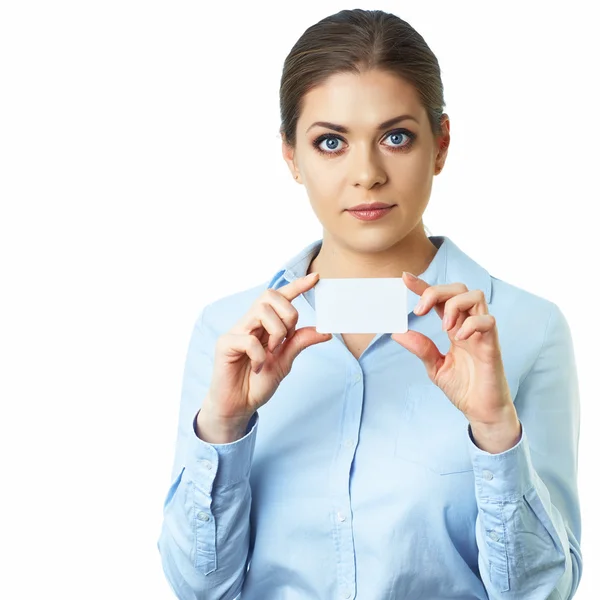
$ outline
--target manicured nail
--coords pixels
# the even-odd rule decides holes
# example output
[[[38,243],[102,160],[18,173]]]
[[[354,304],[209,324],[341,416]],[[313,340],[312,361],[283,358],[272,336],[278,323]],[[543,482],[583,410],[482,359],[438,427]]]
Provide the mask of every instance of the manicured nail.
[[[416,305],[416,306],[413,312],[415,313],[419,313],[423,311],[424,307],[424,303],[420,302]]]
[[[317,272],[316,272],[314,272],[305,276],[308,280],[308,278],[313,278],[319,275],[318,274]]]
[[[416,280],[417,278],[416,276],[409,272],[405,271],[404,273],[406,274],[409,279]]]

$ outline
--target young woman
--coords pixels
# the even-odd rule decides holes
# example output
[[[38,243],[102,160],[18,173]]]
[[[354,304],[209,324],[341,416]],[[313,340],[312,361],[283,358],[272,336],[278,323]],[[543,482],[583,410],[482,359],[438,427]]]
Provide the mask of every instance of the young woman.
[[[580,515],[577,485],[579,406],[577,374],[569,325],[557,304],[493,277],[446,236],[427,236],[422,220],[435,176],[443,170],[450,139],[438,62],[421,36],[407,23],[391,13],[356,9],[342,11],[313,25],[300,38],[285,61],[280,90],[283,156],[295,179],[304,186],[324,234],[289,260],[269,281],[206,305],[193,331],[185,368],[172,482],[164,503],[164,521],[158,545],[167,579],[179,599],[227,600],[438,599],[567,599],[573,596],[581,578]],[[409,331],[402,334],[320,334],[315,331],[314,287],[319,278],[402,277],[409,291]]]

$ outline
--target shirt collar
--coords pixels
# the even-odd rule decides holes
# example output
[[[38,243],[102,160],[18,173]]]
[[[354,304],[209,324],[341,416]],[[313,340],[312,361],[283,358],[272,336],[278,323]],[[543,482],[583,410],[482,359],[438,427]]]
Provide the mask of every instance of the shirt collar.
[[[465,284],[469,290],[479,289],[483,291],[487,303],[491,303],[491,277],[487,271],[458,247],[448,236],[429,236],[430,240],[438,247],[438,251],[424,272],[416,275],[431,285],[461,282]],[[271,280],[267,287],[277,289],[296,279],[305,276],[312,260],[320,250],[323,240],[322,238],[312,242],[293,257],[284,263]],[[420,297],[408,289],[408,307],[411,312]]]

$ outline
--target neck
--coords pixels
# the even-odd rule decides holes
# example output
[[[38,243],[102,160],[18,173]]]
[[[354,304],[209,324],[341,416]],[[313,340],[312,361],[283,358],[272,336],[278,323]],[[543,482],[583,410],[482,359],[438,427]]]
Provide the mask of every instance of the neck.
[[[404,270],[418,276],[425,271],[437,253],[438,249],[429,239],[424,230],[420,228],[413,231],[395,244],[385,249],[378,248],[374,250],[349,246],[341,240],[336,239],[324,232],[322,245],[318,253],[309,266],[307,273],[319,272],[321,278],[365,278],[402,277]]]

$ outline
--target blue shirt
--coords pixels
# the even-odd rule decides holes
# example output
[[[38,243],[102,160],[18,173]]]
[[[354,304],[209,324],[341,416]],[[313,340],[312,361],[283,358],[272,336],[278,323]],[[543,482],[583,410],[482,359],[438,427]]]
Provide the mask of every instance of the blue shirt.
[[[521,439],[504,453],[491,454],[475,446],[467,419],[428,377],[423,362],[384,333],[376,335],[357,361],[339,335],[302,351],[270,401],[254,413],[244,437],[230,444],[209,444],[195,436],[194,421],[209,387],[216,340],[239,320],[267,287],[276,289],[304,275],[323,242],[318,239],[285,264],[270,281],[205,305],[193,329],[184,371],[175,456],[158,545],[166,578],[179,600],[330,600],[547,599],[566,600],[574,595],[582,575],[581,524],[577,477],[580,412],[578,381],[570,328],[557,304],[493,277],[446,236],[431,236],[438,251],[421,278],[431,284],[464,282],[469,290],[481,289],[497,324],[506,376],[522,427]],[[435,310],[421,317],[413,314],[418,296],[408,289],[408,327],[429,336],[445,354],[451,344]],[[313,289],[292,301],[300,316],[296,328],[316,324]]]

